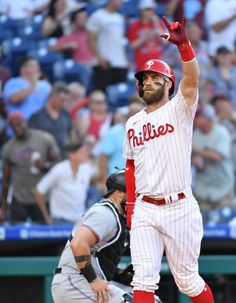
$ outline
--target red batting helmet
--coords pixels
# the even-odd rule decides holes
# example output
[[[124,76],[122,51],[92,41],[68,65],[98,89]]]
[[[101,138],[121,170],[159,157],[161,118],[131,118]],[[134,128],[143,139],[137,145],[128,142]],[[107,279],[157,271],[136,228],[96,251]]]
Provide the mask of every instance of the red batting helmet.
[[[147,61],[139,71],[135,73],[135,77],[138,81],[137,85],[139,94],[142,98],[143,92],[143,87],[142,89],[143,83],[143,73],[146,71],[150,71],[155,72],[167,77],[171,80],[172,84],[172,86],[170,89],[169,95],[172,95],[174,91],[175,81],[175,76],[173,71],[168,64],[161,60],[153,59],[151,59]]]

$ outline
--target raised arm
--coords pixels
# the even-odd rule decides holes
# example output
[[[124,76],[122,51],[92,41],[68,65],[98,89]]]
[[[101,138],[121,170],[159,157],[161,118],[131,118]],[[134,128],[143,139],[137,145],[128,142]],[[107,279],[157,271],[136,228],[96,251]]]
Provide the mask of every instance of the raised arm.
[[[213,24],[214,25],[211,25],[213,31],[218,32],[219,32],[223,30],[227,27],[228,27],[230,23],[236,19],[236,13],[234,14],[228,18],[227,18],[223,20]]]
[[[35,88],[37,83],[38,77],[37,78],[32,80],[29,84],[29,87],[22,89],[12,94],[12,96],[10,98],[10,102],[13,104],[18,104],[20,103],[31,94],[34,92]]]
[[[176,45],[179,51],[182,61],[182,69],[183,73],[182,78],[180,84],[180,88],[183,95],[187,104],[190,105],[194,104],[197,96],[198,91],[199,79],[199,68],[197,60],[195,54],[188,37],[186,31],[185,25],[186,21],[184,15],[181,22],[174,22],[168,23],[167,19],[164,16],[162,19],[169,32],[170,33],[166,33],[159,35],[163,38]]]

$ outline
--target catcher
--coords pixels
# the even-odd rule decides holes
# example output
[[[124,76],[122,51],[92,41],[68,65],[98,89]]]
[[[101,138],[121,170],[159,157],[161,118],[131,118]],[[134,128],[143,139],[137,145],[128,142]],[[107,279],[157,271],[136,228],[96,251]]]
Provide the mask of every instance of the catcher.
[[[126,191],[124,170],[120,170],[109,176],[106,182],[107,192],[102,200],[92,206],[74,226],[70,238],[67,242],[56,269],[52,283],[52,294],[55,303],[71,303],[75,302],[86,303],[127,303],[132,302],[132,288],[121,283],[112,281],[113,277],[118,281],[128,284],[132,281],[132,268],[130,271],[130,266],[122,272],[117,268],[123,253],[129,248],[129,233],[126,227],[124,215],[125,215]],[[156,298],[156,303],[161,303],[160,299]]]

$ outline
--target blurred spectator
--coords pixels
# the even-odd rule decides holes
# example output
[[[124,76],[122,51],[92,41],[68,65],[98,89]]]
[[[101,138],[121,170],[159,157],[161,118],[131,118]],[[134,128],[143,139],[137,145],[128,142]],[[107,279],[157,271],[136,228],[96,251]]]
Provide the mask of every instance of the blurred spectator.
[[[5,99],[8,114],[15,111],[20,111],[27,120],[31,117],[31,115],[42,108],[46,102],[51,89],[51,85],[48,81],[40,79],[41,74],[40,67],[38,61],[34,58],[30,56],[25,56],[21,61],[19,65],[19,70],[20,76],[12,78],[6,82],[3,93],[4,101]],[[12,131],[9,129],[7,134],[12,135]]]
[[[0,168],[1,166],[1,158],[3,145],[7,140],[8,139],[6,131],[7,131],[7,117],[5,105],[1,100],[0,102]],[[0,180],[1,178],[1,171],[0,173]]]
[[[103,138],[100,145],[101,147],[99,159],[100,172],[101,178],[101,182],[105,185],[107,177],[109,175],[117,170],[117,168],[121,169],[125,167],[125,161],[122,156],[123,142],[124,135],[125,131],[125,124],[127,120],[127,113],[122,109],[117,109],[113,114],[112,124],[106,135]],[[105,193],[105,187],[104,188]]]
[[[42,35],[46,37],[53,37],[58,38],[70,32],[70,26],[69,17],[71,12],[76,9],[80,8],[80,4],[75,1],[71,0],[51,0],[48,6],[48,9],[47,14],[44,19],[42,23]]]
[[[103,137],[108,130],[110,126],[111,120],[111,115],[108,111],[108,106],[105,94],[102,91],[96,90],[89,95],[88,104],[88,108],[82,109],[80,110],[77,122],[76,123],[79,134],[81,138],[83,138],[89,135],[94,137],[97,141]]]
[[[39,13],[43,13],[46,9],[48,5],[49,0],[24,0],[16,1],[6,0],[2,0],[1,3],[1,7],[0,12],[5,15],[11,19],[16,20],[24,20],[31,17],[33,15]]]
[[[70,138],[71,130],[72,127],[69,113],[66,109],[67,104],[69,100],[69,92],[66,84],[62,82],[56,82],[53,86],[47,102],[44,108],[34,114],[29,121],[29,125],[31,128],[40,129],[48,132],[52,134],[56,140],[61,152],[62,157],[64,157],[64,145],[66,140]]]
[[[126,82],[128,63],[126,53],[125,26],[125,21],[123,16],[119,12],[122,2],[121,0],[108,0],[106,5],[92,13],[87,22],[87,29],[89,32],[90,45],[96,60],[93,72],[93,89],[99,89],[104,91],[108,85],[121,82]]]
[[[32,190],[43,175],[49,168],[59,160],[59,150],[53,137],[48,133],[28,128],[26,120],[20,112],[14,112],[9,115],[8,120],[13,130],[15,135],[4,145],[2,154],[3,162],[3,181],[0,218],[1,222],[9,219],[11,223],[23,222],[29,219],[35,222],[39,222],[43,220],[42,216],[35,199]],[[11,204],[8,205],[9,191],[11,184],[13,189],[13,194]],[[8,206],[10,209],[10,213],[8,218]]]
[[[234,187],[235,181],[233,169],[233,162],[231,156],[231,138],[227,129],[216,121],[216,116],[214,108],[210,104],[199,105],[195,119],[195,128],[193,134],[193,149],[192,164],[197,168],[193,190],[196,198],[203,213],[204,223],[208,222],[208,212],[225,206],[234,207],[233,199],[234,197]]]
[[[139,96],[135,94],[136,95],[131,95],[129,98],[128,114],[128,118],[134,115],[143,109],[146,105],[146,104]],[[122,152],[123,154],[123,151]]]
[[[6,82],[12,77],[12,73],[10,69],[4,66],[0,65],[0,98],[2,98],[2,92]],[[3,49],[3,47],[1,43],[0,45],[0,62],[2,61]]]
[[[66,35],[59,39],[58,39],[57,43],[51,46],[49,50],[56,51],[65,51],[70,53],[70,57],[75,61],[82,64],[91,65],[93,61],[94,57],[89,44],[88,33],[85,28],[86,21],[88,16],[85,8],[81,8],[71,14],[70,20],[72,28],[72,33]]]
[[[64,147],[67,154],[67,158],[53,167],[39,182],[34,191],[35,197],[43,215],[44,219],[47,224],[73,224],[78,218],[82,216],[86,209],[86,201],[87,193],[91,180],[97,173],[97,169],[89,162],[90,148],[86,143],[86,142],[81,141],[76,142],[70,142]],[[49,194],[50,215],[49,215],[44,197],[47,195]]]
[[[185,15],[187,20],[190,21],[195,21],[202,30],[203,30],[204,26],[204,11],[205,5],[207,0],[158,0],[158,3],[164,3],[165,5],[165,14],[170,18],[173,20],[177,20],[180,21],[183,15]]]
[[[139,7],[140,15],[138,19],[133,21],[128,27],[128,31],[127,35],[131,46],[134,51],[135,62],[135,66],[137,70],[142,69],[144,63],[151,58],[160,59],[163,55],[163,42],[159,35],[165,30],[163,23],[155,13],[156,8],[156,4],[154,0],[139,0]]]
[[[232,102],[227,96],[219,94],[220,95],[214,95],[211,100],[210,103],[214,106],[216,113],[218,122],[228,128],[229,132],[232,134],[236,132],[236,108],[234,104]]]
[[[72,29],[72,32],[58,39],[57,43],[52,45],[49,50],[60,52],[64,52],[68,57],[73,59],[77,63],[79,63],[82,75],[80,76],[84,78],[83,83],[89,84],[92,72],[92,64],[94,61],[94,56],[90,47],[88,33],[85,27],[87,20],[88,15],[85,9],[81,8],[71,14],[70,21]]]
[[[188,36],[196,55],[200,69],[201,74],[199,87],[199,91],[201,99],[207,99],[207,101],[209,97],[208,95],[207,86],[209,73],[212,67],[212,63],[209,57],[208,53],[208,49],[206,41],[203,40],[203,31],[198,24],[194,21],[188,21],[186,25]],[[180,62],[180,59],[176,61]]]
[[[188,20],[195,20],[198,24],[201,27],[203,20],[202,21],[203,17],[204,7],[206,0],[183,0],[183,12],[187,19]]]
[[[202,38],[202,31],[198,24],[194,21],[188,21],[186,24],[186,28],[188,36],[196,55],[200,68],[201,73],[199,90],[201,99],[204,100],[208,100],[210,92],[207,91],[209,73],[211,69],[212,65],[211,61],[208,55],[208,51],[206,42]],[[182,71],[181,62],[182,61],[178,60],[179,56],[178,52],[176,52],[176,47],[174,47],[172,43],[166,46],[164,53],[164,57],[175,71],[177,82],[180,80]]]
[[[124,109],[122,108],[116,110],[113,117],[112,125],[105,136],[103,138],[100,145],[100,155],[99,159],[100,173],[101,182],[105,185],[105,182],[108,176],[116,171],[116,166],[120,169],[125,168],[125,160],[122,155],[123,151],[123,145],[125,129],[125,124],[128,118],[144,108],[145,104],[140,99],[134,101],[129,104],[128,110],[124,111]]]
[[[231,52],[234,48],[234,44],[236,39],[236,0],[208,0],[206,4],[205,11],[205,20],[208,32],[209,52],[210,56],[215,56],[217,50],[220,46],[224,46],[228,48]]]
[[[233,54],[230,50],[223,46],[222,46],[217,49],[217,52],[215,58],[215,64],[209,72],[208,78],[209,86],[208,90],[215,94],[223,94],[227,96],[236,106],[236,67],[233,63]]]
[[[69,84],[68,83],[67,87],[69,91],[69,101],[67,107],[67,109],[70,115],[70,117],[72,124],[72,130],[71,137],[75,140],[79,138],[80,136],[78,131],[76,121],[77,123],[77,115],[80,111],[80,109],[87,107],[88,103],[88,98],[89,97],[85,96],[86,90],[86,89],[83,85],[78,82],[73,82]]]
[[[232,102],[230,99],[223,95],[216,95],[211,98],[211,103],[214,107],[216,112],[218,122],[223,125],[227,128],[231,136],[232,142],[232,157],[234,165],[235,177],[236,175],[236,106]]]
[[[165,15],[169,18],[167,19],[176,20],[180,20],[180,16],[184,15],[183,14],[183,0],[160,0],[158,1],[161,6],[164,7]]]
[[[80,103],[85,97],[86,89],[81,83],[77,82],[71,82],[71,83],[67,85],[67,87],[69,91],[69,100],[67,108],[70,112],[71,114],[71,119],[73,120],[74,117],[73,112],[74,114],[73,110],[79,102]],[[82,105],[83,106],[87,105],[87,102]]]
[[[47,9],[49,4],[49,0],[30,0],[30,1],[32,4],[32,12],[31,10],[32,15],[40,14],[44,14]]]

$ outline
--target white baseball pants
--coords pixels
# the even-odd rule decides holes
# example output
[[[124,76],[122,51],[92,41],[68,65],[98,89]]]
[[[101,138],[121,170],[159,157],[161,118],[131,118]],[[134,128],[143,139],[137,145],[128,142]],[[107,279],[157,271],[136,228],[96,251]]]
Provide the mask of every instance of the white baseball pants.
[[[132,284],[136,290],[156,291],[160,278],[161,261],[164,251],[165,251],[169,266],[179,290],[183,293],[191,297],[196,296],[202,292],[205,284],[204,280],[198,275],[198,261],[200,250],[201,241],[203,236],[203,229],[202,218],[198,204],[194,197],[191,195],[186,198],[175,202],[169,205],[157,206],[138,199],[136,202],[132,219],[131,238],[131,257],[135,273]]]

